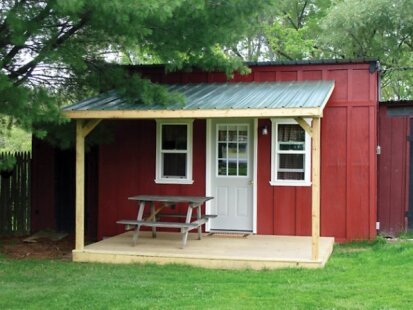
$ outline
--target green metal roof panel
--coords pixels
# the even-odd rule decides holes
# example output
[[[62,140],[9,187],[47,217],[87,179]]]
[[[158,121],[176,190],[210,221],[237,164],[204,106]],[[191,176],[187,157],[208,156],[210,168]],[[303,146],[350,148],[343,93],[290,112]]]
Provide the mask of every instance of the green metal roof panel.
[[[294,108],[316,108],[321,107],[328,99],[334,86],[334,81],[302,81],[298,82],[270,82],[260,83],[256,82],[248,83],[175,84],[165,86],[171,91],[183,94],[185,99],[185,104],[179,103],[166,105],[162,104],[147,105],[130,103],[130,102],[118,96],[115,91],[108,92],[95,97],[84,100],[72,105],[64,107],[62,111],[96,111],[115,110],[119,111],[124,110],[203,110],[220,109],[224,110],[231,109],[271,109]]]

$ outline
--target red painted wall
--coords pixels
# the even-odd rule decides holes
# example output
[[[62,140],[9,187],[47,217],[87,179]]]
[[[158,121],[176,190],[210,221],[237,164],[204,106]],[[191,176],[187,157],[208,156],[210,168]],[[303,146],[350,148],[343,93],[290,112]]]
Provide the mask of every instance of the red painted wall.
[[[55,155],[54,148],[45,142],[38,139],[33,139],[32,144],[32,163],[31,186],[31,231],[34,232],[45,229],[56,229],[55,208],[55,182]]]
[[[335,89],[325,109],[322,121],[321,156],[321,236],[334,236],[339,242],[358,239],[370,239],[376,236],[375,224],[376,218],[376,157],[375,153],[376,139],[377,79],[377,73],[369,73],[368,65],[360,65],[299,66],[292,68],[281,67],[269,68],[254,75],[259,77],[258,81],[308,80],[315,79],[336,80]],[[270,146],[270,137],[259,135],[258,158],[260,165],[258,172],[258,233],[287,235],[311,235],[311,187],[273,187],[269,185],[270,173],[269,169],[271,157]],[[270,123],[265,120],[261,120],[260,126]]]
[[[385,235],[395,236],[406,229],[406,222],[405,213],[408,209],[408,191],[409,143],[406,137],[409,136],[409,116],[388,116],[388,106],[381,103],[379,111],[379,144],[381,147],[381,154],[378,158],[378,220],[380,223],[380,232]]]
[[[205,195],[205,158],[206,124],[205,120],[195,120],[193,128],[193,177],[194,183],[190,185],[160,184],[155,184],[156,130],[156,120],[134,120],[130,121],[111,121],[114,131],[113,143],[100,146],[99,163],[99,201],[98,224],[98,239],[124,232],[124,226],[116,224],[116,220],[137,217],[137,203],[126,199],[131,196],[142,194],[194,195]]]
[[[371,239],[375,237],[377,181],[375,148],[377,143],[376,134],[377,96],[377,72],[369,73],[369,63],[362,64],[322,64],[278,66],[252,66],[252,73],[245,76],[235,75],[233,82],[253,81],[260,82],[268,81],[311,80],[319,79],[336,81],[335,89],[326,107],[322,121],[321,160],[321,232],[322,236],[334,236],[339,242],[357,239]],[[144,193],[159,194],[180,194],[201,195],[205,193],[205,120],[196,120],[194,124],[194,185],[158,185],[154,183],[155,173],[155,120],[145,121],[112,121],[116,131],[114,143],[100,147],[99,180],[99,203],[98,238],[123,232],[123,227],[115,224],[116,220],[125,217],[132,217],[137,214],[133,202],[126,201],[128,196]],[[271,137],[258,135],[258,211],[257,225],[259,234],[300,235],[311,235],[311,187],[290,187],[270,186]],[[156,82],[171,83],[226,82],[225,74],[210,72],[181,72],[164,75],[162,66],[148,67],[138,69],[142,74]],[[269,120],[260,120],[260,125],[270,124]]]

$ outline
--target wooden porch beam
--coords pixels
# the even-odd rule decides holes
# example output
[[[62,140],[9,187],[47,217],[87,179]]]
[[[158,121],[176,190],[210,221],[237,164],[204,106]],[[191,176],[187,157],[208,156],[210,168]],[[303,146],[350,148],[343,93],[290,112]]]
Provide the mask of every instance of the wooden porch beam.
[[[92,120],[88,121],[78,120],[76,122],[76,199],[75,197],[76,205],[76,226],[75,230],[76,234],[75,241],[75,250],[84,250],[84,230],[85,208],[85,139],[88,134],[98,125],[101,120]]]
[[[301,117],[297,117],[293,119],[308,133],[310,137],[313,137],[313,131],[310,125]]]
[[[321,137],[320,133],[321,133],[320,127],[321,119],[319,118],[313,118],[312,125],[312,187],[312,260],[317,261],[319,258],[319,249],[320,227],[320,158],[321,152],[320,143]]]

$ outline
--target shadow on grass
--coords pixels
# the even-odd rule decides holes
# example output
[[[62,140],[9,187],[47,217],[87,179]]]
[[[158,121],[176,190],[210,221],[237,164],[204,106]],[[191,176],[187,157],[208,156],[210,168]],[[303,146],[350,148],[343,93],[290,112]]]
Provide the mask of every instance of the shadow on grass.
[[[367,241],[355,241],[347,243],[340,244],[336,244],[334,247],[334,254],[347,253],[363,252],[367,251],[371,251],[381,249],[388,244],[387,240],[384,238],[379,236],[375,240]]]

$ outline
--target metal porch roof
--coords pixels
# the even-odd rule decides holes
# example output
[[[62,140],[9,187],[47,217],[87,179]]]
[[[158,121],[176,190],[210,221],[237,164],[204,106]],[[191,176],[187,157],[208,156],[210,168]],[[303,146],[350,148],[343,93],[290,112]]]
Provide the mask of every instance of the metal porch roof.
[[[183,94],[186,103],[148,105],[133,103],[117,95],[115,91],[108,92],[100,95],[63,108],[64,114],[71,118],[163,118],[186,117],[222,117],[307,116],[322,116],[322,111],[331,94],[334,87],[334,81],[302,81],[298,82],[233,83],[189,84],[180,84],[164,85],[171,91]]]

